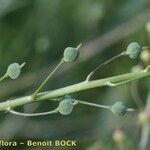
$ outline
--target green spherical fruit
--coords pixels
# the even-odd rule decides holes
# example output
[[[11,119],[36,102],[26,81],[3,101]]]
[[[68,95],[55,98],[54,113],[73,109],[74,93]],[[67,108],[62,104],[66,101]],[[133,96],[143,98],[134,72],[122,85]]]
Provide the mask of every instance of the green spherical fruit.
[[[79,52],[77,48],[69,47],[67,47],[64,51],[63,57],[65,62],[72,62],[78,59],[79,55]]]
[[[71,98],[65,98],[64,100],[60,101],[58,108],[58,112],[59,112],[63,115],[67,115],[71,113],[73,110],[73,99]]]
[[[133,59],[137,58],[137,57],[142,49],[139,43],[135,42],[133,42],[129,44],[126,51],[126,54],[129,55],[130,58]]]
[[[115,103],[110,107],[112,108],[110,108],[113,114],[120,116],[124,116],[127,112],[127,108],[126,104],[120,101],[119,101]]]
[[[21,73],[21,68],[19,64],[17,63],[12,63],[14,64],[10,64],[7,69],[7,74],[11,79],[15,79],[18,78]]]

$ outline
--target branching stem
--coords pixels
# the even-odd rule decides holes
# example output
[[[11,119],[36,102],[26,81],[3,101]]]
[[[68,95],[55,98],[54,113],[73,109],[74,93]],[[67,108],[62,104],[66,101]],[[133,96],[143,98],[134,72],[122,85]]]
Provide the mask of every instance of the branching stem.
[[[98,87],[109,86],[108,83],[110,82],[114,83],[118,83],[121,82],[122,84],[130,82],[141,78],[150,76],[150,71],[144,69],[138,72],[131,73],[127,73],[122,75],[119,75],[102,79],[96,80],[91,81],[87,82],[84,81],[73,85],[69,85],[69,86],[57,89],[51,91],[47,91],[42,93],[38,93],[38,95],[34,102],[32,95],[22,97],[18,98],[14,98],[14,99],[10,101],[2,102],[0,104],[0,111],[4,111],[8,108],[11,108],[26,104],[35,102],[45,100],[50,100],[54,98],[60,97],[69,94],[74,93],[80,91],[81,91]],[[122,81],[126,81],[127,82],[122,82]]]
[[[8,112],[15,115],[23,116],[27,117],[40,116],[49,115],[55,113],[59,112],[58,111],[58,106],[57,108],[51,111],[44,112],[40,113],[30,113],[32,114],[26,113],[22,113],[14,110],[10,108],[7,108],[7,112]],[[111,106],[97,104],[93,103],[80,100],[76,100],[75,98],[75,101],[73,103],[74,106],[78,104],[89,105],[87,106],[92,106],[100,108],[102,108],[110,110]],[[126,110],[128,111],[134,111],[134,109],[130,108],[128,109]]]

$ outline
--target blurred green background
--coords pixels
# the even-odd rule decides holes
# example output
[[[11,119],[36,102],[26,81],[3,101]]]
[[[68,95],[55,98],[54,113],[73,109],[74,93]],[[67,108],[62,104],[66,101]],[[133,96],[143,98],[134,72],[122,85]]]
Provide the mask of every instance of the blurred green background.
[[[145,26],[150,20],[150,0],[128,0],[124,1],[118,0],[0,0],[0,76],[4,74],[9,64],[15,62],[21,63],[26,61],[27,63],[20,78],[14,81],[6,80],[0,83],[0,98],[1,102],[14,97],[31,94],[40,82],[45,78],[47,74],[56,64],[61,59],[64,48],[71,46],[76,47],[79,43],[83,43],[83,47],[80,52],[80,57],[78,62],[67,64],[60,68],[56,74],[47,85],[44,90],[49,90],[54,89],[79,82],[84,80],[88,74],[94,67],[122,51],[125,50],[127,45],[132,41],[136,41],[145,46],[149,45],[148,33]],[[139,140],[140,128],[137,121],[137,113],[128,113],[125,117],[121,118],[114,116],[109,112],[105,110],[79,105],[74,109],[73,113],[67,116],[63,116],[55,114],[48,116],[26,118],[4,113],[0,114],[0,139],[11,140],[15,139],[21,141],[26,139],[41,140],[70,139],[77,140],[77,147],[58,147],[48,148],[55,150],[59,149],[88,150],[114,150],[118,148],[113,140],[112,135],[116,127],[122,127],[126,138],[124,143],[125,149],[132,150],[137,150]],[[119,100],[123,100],[131,107],[136,108],[131,92],[131,83],[113,88],[106,87],[93,89],[72,94],[74,98],[106,105],[110,105]],[[101,78],[129,72],[133,66],[141,63],[141,59],[131,60],[126,57],[122,57],[98,71],[94,78]],[[38,112],[47,111],[54,108],[58,104],[48,101],[37,103],[24,106],[25,112]],[[146,102],[147,92],[147,78],[139,80],[139,93],[143,101]],[[45,149],[43,148],[34,148],[20,147],[19,149]]]

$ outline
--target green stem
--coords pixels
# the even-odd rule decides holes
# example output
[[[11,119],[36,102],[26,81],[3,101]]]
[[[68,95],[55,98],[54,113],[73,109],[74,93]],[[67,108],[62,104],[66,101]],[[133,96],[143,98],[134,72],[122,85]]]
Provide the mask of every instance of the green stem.
[[[7,78],[9,76],[6,74],[0,78],[0,82]]]
[[[20,66],[22,69],[26,64],[26,62],[23,62]]]
[[[48,76],[41,84],[33,94],[32,96],[34,100],[35,99],[40,90],[45,86],[48,81],[56,71],[64,62],[63,58],[55,68]]]
[[[101,68],[103,66],[111,62],[120,57],[124,55],[126,55],[124,51],[119,54],[113,57],[101,64],[97,66],[94,70],[90,72],[86,79],[86,81],[92,80],[91,79],[91,78],[97,70]]]
[[[77,47],[77,48],[75,49],[80,50],[82,46],[82,43],[80,43]]]
[[[7,112],[8,112],[15,115],[27,117],[41,116],[53,114],[58,112],[57,109],[55,109],[51,111],[39,113],[30,113],[32,114],[18,112],[13,110],[9,108],[8,110],[7,108]]]
[[[103,105],[93,103],[79,100],[76,100],[78,104],[79,103],[85,105],[97,107],[106,109],[110,110],[111,106]],[[127,111],[130,112],[131,112],[136,110],[132,108],[128,108]]]
[[[111,106],[102,105],[88,102],[79,100],[77,100],[78,103],[86,105],[91,106],[102,108],[109,109],[110,107]]]
[[[50,91],[42,92],[44,93],[39,93],[37,99],[36,98],[34,102],[34,97],[33,99],[32,95],[31,95],[18,98],[14,98],[14,99],[10,101],[2,102],[0,104],[0,111],[4,111],[8,108],[11,108],[26,104],[31,103],[48,99],[50,100],[50,99],[63,96],[69,94],[74,93],[80,91],[81,91],[98,87],[109,86],[108,84],[109,82],[118,83],[123,81],[127,81],[126,83],[130,82],[137,79],[150,76],[150,71],[148,71],[142,70],[142,71],[131,73],[129,73],[112,77],[110,77],[102,79],[86,82],[81,82],[76,84],[61,88]]]

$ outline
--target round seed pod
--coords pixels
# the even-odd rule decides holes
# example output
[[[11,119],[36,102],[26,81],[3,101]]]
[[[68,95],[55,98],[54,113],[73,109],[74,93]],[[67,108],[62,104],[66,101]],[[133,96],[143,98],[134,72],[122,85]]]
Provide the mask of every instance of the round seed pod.
[[[77,48],[69,47],[68,47],[64,50],[63,57],[65,62],[73,62],[78,59],[79,55],[79,52]]]
[[[135,42],[133,42],[129,44],[126,51],[126,54],[129,55],[130,58],[133,59],[137,58],[137,57],[142,49],[139,43]]]
[[[73,99],[71,98],[65,98],[64,100],[60,101],[58,108],[58,112],[62,114],[62,115],[66,115],[70,114],[73,110],[73,101],[72,103]]]
[[[21,66],[17,63],[13,63],[9,65],[7,69],[7,74],[11,79],[15,79],[18,78],[21,73]]]
[[[117,102],[116,102],[112,105],[110,109],[113,114],[120,116],[124,116],[127,112],[127,106],[125,105],[126,104],[120,101],[119,101]]]

